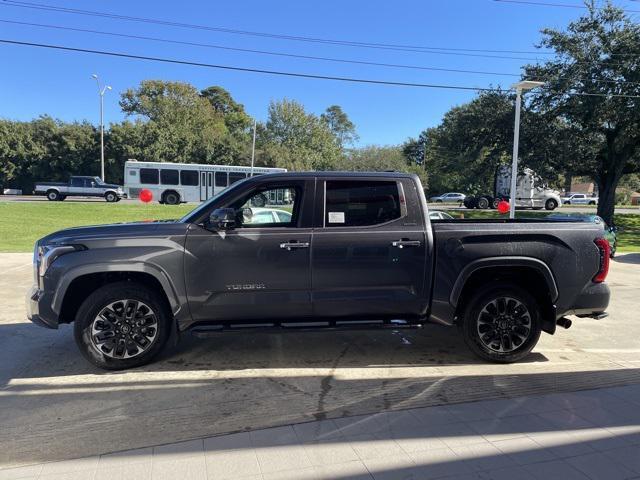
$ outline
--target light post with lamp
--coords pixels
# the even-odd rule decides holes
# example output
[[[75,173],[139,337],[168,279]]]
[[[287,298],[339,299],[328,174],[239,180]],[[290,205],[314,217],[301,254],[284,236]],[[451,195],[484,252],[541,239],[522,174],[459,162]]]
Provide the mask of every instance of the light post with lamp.
[[[98,87],[98,91],[100,98],[100,130],[101,152],[101,178],[104,183],[105,179],[105,175],[104,152],[104,116],[103,112],[104,108],[104,95],[107,90],[111,90],[113,88],[108,85],[102,86],[102,85],[97,74],[92,74],[92,78],[96,80]]]
[[[524,80],[511,86],[516,89],[515,121],[514,132],[513,153],[511,179],[510,194],[510,219],[515,218],[516,188],[517,182],[518,160],[519,137],[521,102],[522,92],[528,90],[544,85],[544,82],[534,81],[528,81]]]

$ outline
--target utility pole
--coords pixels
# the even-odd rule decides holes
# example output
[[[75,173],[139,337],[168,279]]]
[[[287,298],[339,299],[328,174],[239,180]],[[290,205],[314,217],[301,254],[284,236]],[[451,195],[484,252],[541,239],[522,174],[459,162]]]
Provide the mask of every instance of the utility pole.
[[[253,176],[254,165],[255,157],[255,148],[256,138],[257,122],[254,118],[253,133],[252,151],[251,160],[251,165],[250,176]]]
[[[111,90],[113,88],[111,86],[107,85],[103,87],[101,83],[97,74],[93,74],[92,77],[96,80],[100,99],[100,131],[101,153],[101,178],[104,183],[105,179],[105,174],[104,151],[104,95],[107,90]]]
[[[514,219],[515,217],[516,192],[517,184],[518,161],[519,138],[521,103],[522,91],[531,89],[545,84],[544,82],[528,81],[520,81],[511,87],[516,89],[515,121],[514,130],[513,152],[511,178],[510,195],[510,219]]]

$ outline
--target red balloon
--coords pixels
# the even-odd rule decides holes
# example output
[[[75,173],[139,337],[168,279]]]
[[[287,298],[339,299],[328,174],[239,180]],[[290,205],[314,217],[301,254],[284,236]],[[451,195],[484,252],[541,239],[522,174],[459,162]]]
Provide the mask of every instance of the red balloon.
[[[502,200],[497,204],[497,209],[499,213],[504,214],[508,213],[510,209],[510,203],[504,200]]]
[[[151,191],[147,189],[142,189],[139,194],[139,198],[141,202],[147,203],[151,202],[153,198],[153,195]]]

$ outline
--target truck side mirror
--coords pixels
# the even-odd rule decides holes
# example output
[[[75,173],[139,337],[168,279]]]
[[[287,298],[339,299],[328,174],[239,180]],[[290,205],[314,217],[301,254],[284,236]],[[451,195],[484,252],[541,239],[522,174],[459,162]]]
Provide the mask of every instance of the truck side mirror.
[[[236,224],[236,213],[235,209],[231,208],[219,208],[214,210],[210,213],[208,221],[208,227],[217,230],[229,230],[235,228]]]

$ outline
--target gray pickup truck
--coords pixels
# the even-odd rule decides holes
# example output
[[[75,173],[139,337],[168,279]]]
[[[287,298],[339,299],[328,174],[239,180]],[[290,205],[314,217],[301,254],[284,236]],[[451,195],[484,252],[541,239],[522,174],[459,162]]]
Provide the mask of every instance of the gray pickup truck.
[[[215,335],[228,331],[243,331],[376,328],[385,329],[416,328],[428,322],[457,326],[471,350],[486,360],[505,363],[520,360],[534,348],[542,331],[553,334],[557,325],[568,328],[572,322],[565,316],[605,317],[610,295],[605,279],[610,262],[602,224],[576,221],[506,220],[430,220],[422,187],[417,176],[398,173],[351,173],[318,172],[262,175],[238,182],[177,221],[107,225],[66,229],[37,241],[34,253],[34,287],[28,295],[29,317],[34,323],[51,328],[73,321],[76,341],[85,357],[99,367],[116,370],[146,364],[162,350],[171,333],[189,331],[199,335]],[[277,208],[292,215],[268,216],[255,214],[255,198],[268,198],[275,193],[288,201]]]
[[[115,184],[108,184],[102,181],[100,177],[82,176],[71,176],[68,182],[36,182],[34,189],[34,194],[39,195],[45,195],[49,201],[62,201],[69,197],[99,197],[103,198],[108,202],[116,202],[125,196],[122,186]]]

